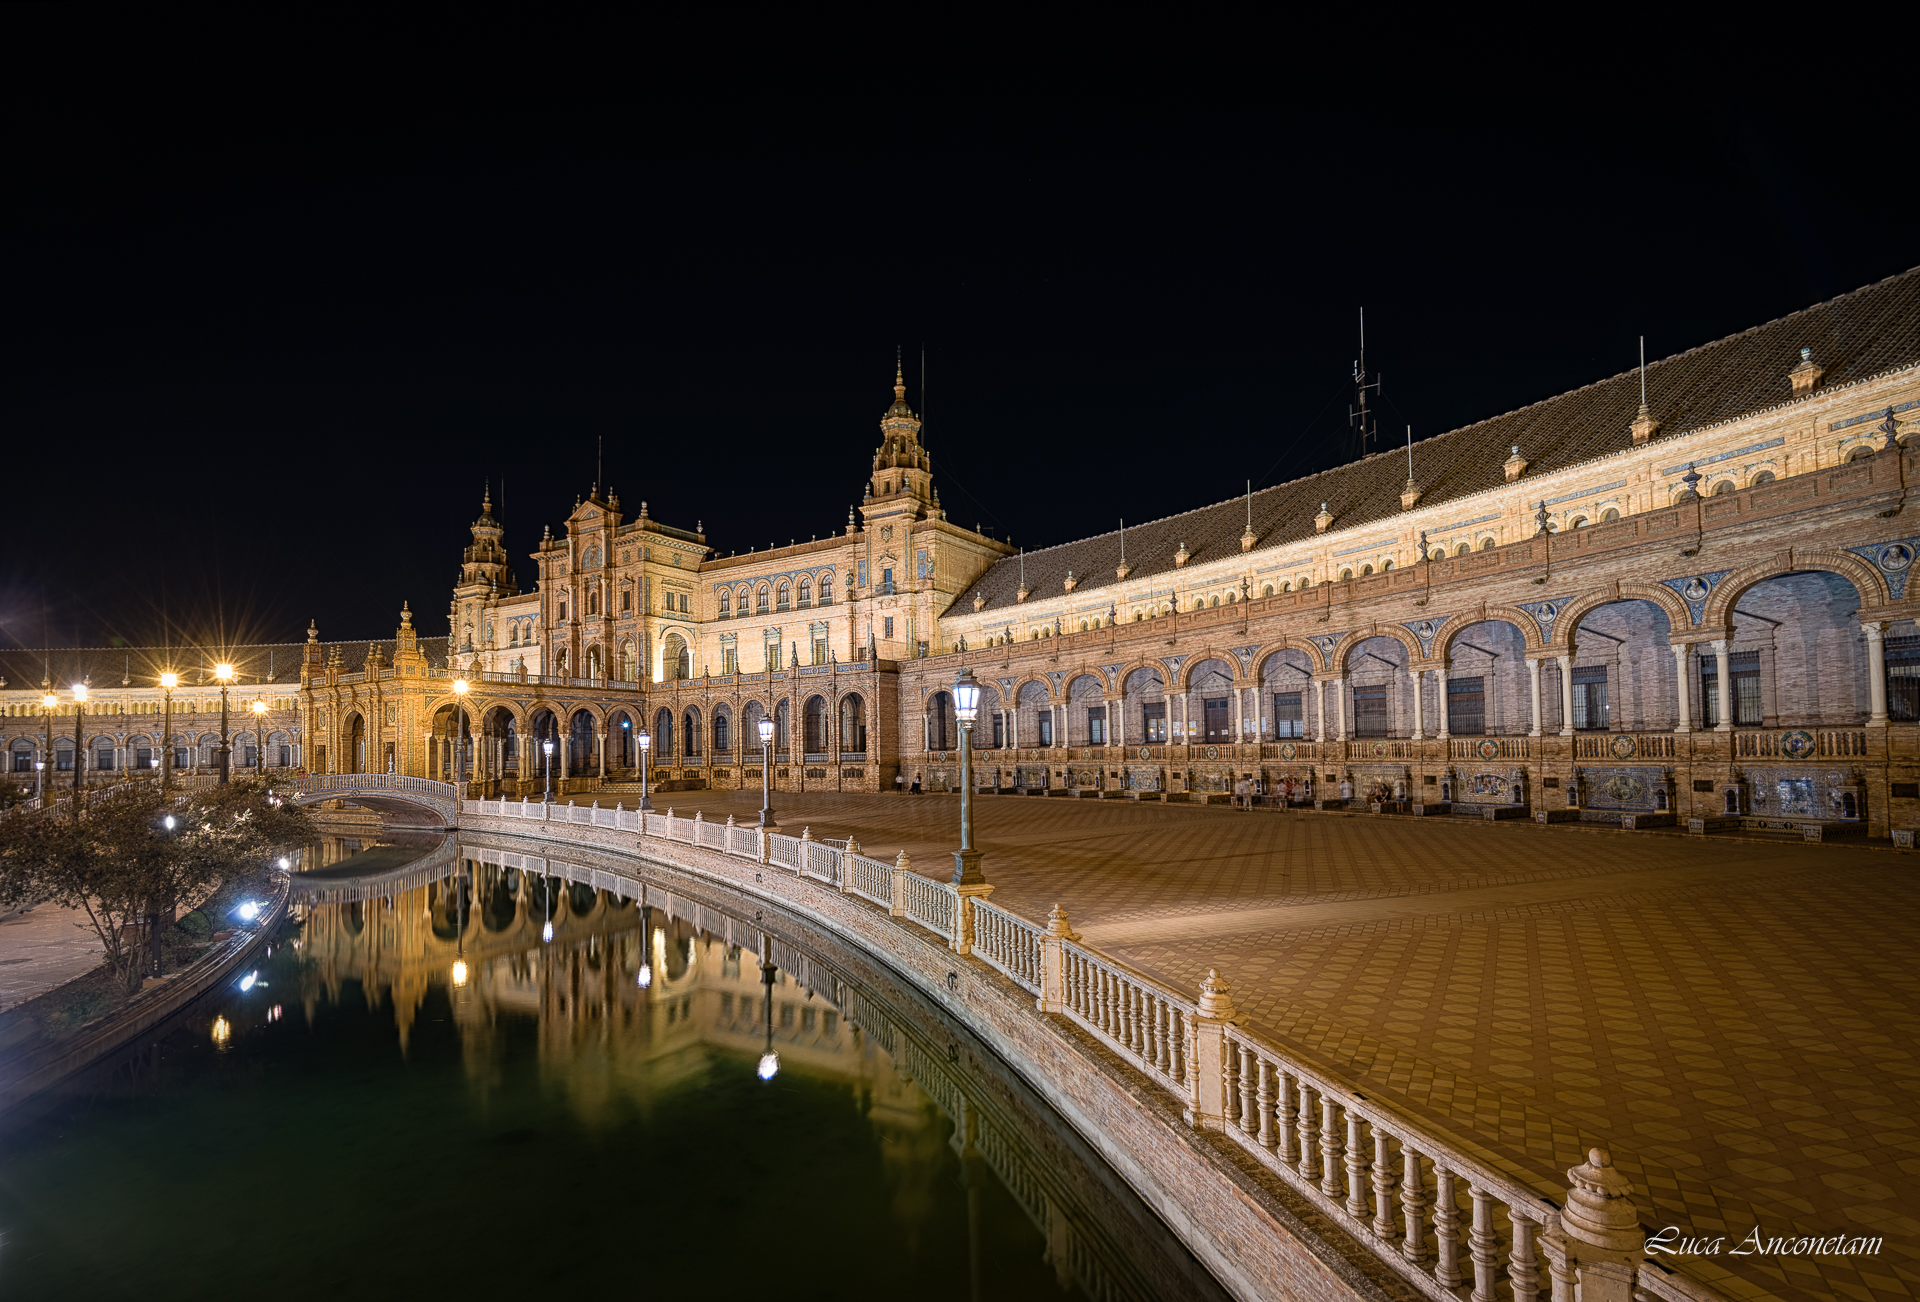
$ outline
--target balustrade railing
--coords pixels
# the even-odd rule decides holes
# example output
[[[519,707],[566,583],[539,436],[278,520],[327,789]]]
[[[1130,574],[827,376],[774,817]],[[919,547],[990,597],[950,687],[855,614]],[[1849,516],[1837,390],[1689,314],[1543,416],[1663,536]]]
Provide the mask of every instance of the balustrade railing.
[[[953,934],[956,897],[946,885],[909,872],[903,876],[905,917],[951,941]]]
[[[1161,1085],[1183,1096],[1187,1091],[1188,1022],[1195,1012],[1193,1003],[1144,976],[1122,968],[1085,947],[1066,942],[1063,948],[1062,1004],[1065,1013]]]
[[[973,906],[972,953],[994,966],[1029,992],[1039,993],[1041,986],[1041,929],[980,899],[975,899]]]
[[[1507,737],[1449,738],[1449,758],[1459,760],[1531,759],[1534,739],[1526,736]]]
[[[539,818],[645,828],[645,834],[719,849],[733,856],[775,864],[872,903],[935,934],[950,948],[975,955],[1038,999],[1039,1008],[1064,1015],[1181,1103],[1191,1125],[1219,1131],[1291,1187],[1432,1302],[1537,1302],[1544,1274],[1563,1271],[1582,1245],[1555,1203],[1344,1081],[1237,1024],[1229,987],[1211,971],[1197,1000],[1077,942],[1058,908],[1045,928],[910,869],[904,854],[893,864],[861,854],[856,846],[665,814],[500,801],[477,801],[466,806],[478,813]],[[1717,1302],[1717,1294],[1686,1277],[1648,1267],[1636,1270],[1638,1290],[1663,1302]]]
[[[1598,732],[1574,734],[1574,758],[1581,759],[1621,760],[1632,759],[1673,759],[1676,752],[1675,733],[1626,733]]]

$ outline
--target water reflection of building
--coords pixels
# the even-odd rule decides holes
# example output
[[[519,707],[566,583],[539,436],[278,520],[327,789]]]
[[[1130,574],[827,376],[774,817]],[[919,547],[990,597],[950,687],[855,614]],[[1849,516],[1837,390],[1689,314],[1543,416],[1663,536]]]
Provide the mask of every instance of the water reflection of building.
[[[908,1237],[933,1213],[947,1144],[960,1155],[972,1207],[982,1166],[991,1170],[1046,1238],[1048,1257],[1064,1287],[1078,1280],[1093,1297],[1168,1296],[1165,1283],[1151,1287],[1125,1258],[1139,1247],[1107,1223],[1115,1219],[1083,1174],[1063,1168],[1059,1135],[1034,1137],[1007,1111],[1004,1087],[987,1100],[959,1067],[953,1031],[935,1047],[823,961],[716,909],[665,896],[676,908],[646,907],[614,891],[540,870],[590,877],[587,870],[474,848],[457,861],[464,872],[369,898],[312,906],[300,941],[305,961],[303,995],[310,1020],[322,998],[336,1003],[356,981],[371,1008],[390,998],[402,1051],[431,991],[447,989],[469,1080],[483,1094],[498,1082],[507,1059],[509,1027],[518,1017],[535,1020],[540,1068],[587,1124],[612,1123],[623,1107],[648,1104],[717,1070],[747,1072],[771,1035],[783,1072],[844,1083],[877,1135],[893,1212]],[[777,965],[773,984],[762,984],[763,953]],[[550,921],[554,940],[540,939]]]

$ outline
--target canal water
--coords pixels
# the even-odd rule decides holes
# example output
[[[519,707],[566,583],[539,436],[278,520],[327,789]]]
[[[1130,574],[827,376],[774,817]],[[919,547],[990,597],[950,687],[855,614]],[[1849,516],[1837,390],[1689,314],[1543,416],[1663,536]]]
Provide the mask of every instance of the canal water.
[[[364,846],[311,856],[307,898],[259,965],[185,1013],[159,1041],[95,1068],[0,1123],[0,1297],[17,1298],[209,1297],[259,1290],[277,1298],[437,1295],[538,1297],[591,1286],[643,1297],[712,1292],[829,1299],[1218,1298],[1225,1293],[1089,1146],[959,1023],[861,955],[748,898],[647,892],[639,901],[572,881],[537,848],[490,837],[485,845]]]

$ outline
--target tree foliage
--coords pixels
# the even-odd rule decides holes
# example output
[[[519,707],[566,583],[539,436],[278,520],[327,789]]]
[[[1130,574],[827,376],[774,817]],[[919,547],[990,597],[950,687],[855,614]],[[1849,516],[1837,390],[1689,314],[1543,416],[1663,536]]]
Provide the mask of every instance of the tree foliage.
[[[150,918],[172,919],[176,906],[196,907],[233,879],[253,873],[284,852],[313,842],[317,835],[306,812],[273,796],[263,782],[241,781],[199,790],[183,801],[161,793],[156,783],[128,783],[87,794],[75,812],[74,797],[42,809],[16,811],[7,817],[0,841],[0,904],[30,899],[52,902],[84,912],[108,962],[132,987],[144,969],[143,956],[129,940],[133,927]]]

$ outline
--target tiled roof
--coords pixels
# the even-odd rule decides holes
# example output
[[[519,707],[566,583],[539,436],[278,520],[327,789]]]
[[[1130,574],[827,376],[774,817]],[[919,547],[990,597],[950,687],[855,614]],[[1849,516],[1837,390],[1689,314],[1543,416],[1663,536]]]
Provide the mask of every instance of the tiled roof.
[[[168,665],[181,675],[182,687],[216,686],[212,669],[222,653],[237,667],[237,686],[248,687],[265,682],[297,686],[305,642],[236,646],[219,654],[192,649],[139,647],[0,650],[0,674],[7,690],[37,689],[50,668],[53,685],[62,693],[72,683],[88,677],[94,689],[120,688],[127,679],[132,687],[151,688],[157,685],[157,675]],[[324,658],[339,646],[347,673],[363,670],[370,645],[380,647],[384,663],[391,664],[396,644],[392,638],[321,644]],[[419,648],[435,668],[447,664],[447,637],[420,637]]]
[[[1791,398],[1788,374],[1806,347],[1823,370],[1822,391],[1920,362],[1920,267],[1820,304],[1647,366],[1648,404],[1662,426],[1652,443],[1775,407]],[[1627,450],[1639,402],[1639,372],[1634,370],[1414,444],[1415,477],[1422,488],[1421,509],[1505,485],[1503,464],[1516,444],[1527,461],[1527,479]],[[1248,506],[1240,497],[1125,529],[1125,553],[1131,572],[1123,585],[1114,578],[1122,551],[1118,531],[1025,554],[1029,602],[1073,608],[1096,601],[1094,592],[1119,603],[1123,593],[1144,592],[1176,571],[1174,555],[1184,541],[1195,565],[1238,554]],[[1299,541],[1304,556],[1314,536],[1313,519],[1324,500],[1338,530],[1397,519],[1407,474],[1404,449],[1395,449],[1252,494],[1252,527],[1261,550]],[[976,593],[986,598],[985,611],[1015,608],[1022,561],[1010,558],[997,562],[948,609],[949,616],[971,613]],[[1062,584],[1071,569],[1079,581],[1074,594],[1064,594]]]

